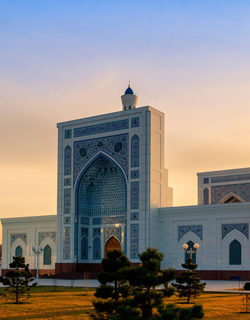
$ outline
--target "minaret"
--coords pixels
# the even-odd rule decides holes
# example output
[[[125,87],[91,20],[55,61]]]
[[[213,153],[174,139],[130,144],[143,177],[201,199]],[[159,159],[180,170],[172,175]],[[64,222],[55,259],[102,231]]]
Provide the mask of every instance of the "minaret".
[[[130,83],[129,81],[128,87],[125,92],[125,94],[121,96],[123,108],[123,112],[125,110],[133,109],[136,108],[138,100],[138,97],[134,94],[132,89],[130,87]]]

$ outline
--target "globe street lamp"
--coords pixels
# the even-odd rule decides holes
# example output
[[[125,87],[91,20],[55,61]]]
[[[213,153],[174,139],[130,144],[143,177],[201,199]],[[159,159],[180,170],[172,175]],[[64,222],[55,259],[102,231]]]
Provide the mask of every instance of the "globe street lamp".
[[[32,249],[35,255],[36,255],[37,269],[36,273],[37,285],[39,285],[39,256],[42,252],[44,248],[41,246],[37,248],[35,247],[37,246],[32,246]]]
[[[196,243],[193,245],[194,251],[192,248],[188,249],[189,248],[188,244],[184,243],[182,247],[183,247],[184,251],[189,254],[190,254],[190,258],[192,259],[192,255],[199,249],[199,245],[200,244]]]

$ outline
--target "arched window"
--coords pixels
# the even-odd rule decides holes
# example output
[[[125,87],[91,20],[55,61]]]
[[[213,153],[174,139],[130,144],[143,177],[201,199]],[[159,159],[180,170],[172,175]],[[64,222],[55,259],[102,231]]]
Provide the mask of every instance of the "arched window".
[[[44,263],[42,264],[47,265],[51,265],[51,247],[48,245],[46,245],[44,249],[44,253],[43,258],[44,256]]]
[[[236,240],[234,240],[230,243],[229,248],[229,264],[232,265],[241,265],[241,244]]]
[[[84,235],[81,240],[81,259],[86,260],[88,260],[88,238]]]
[[[21,246],[17,246],[15,250],[15,256],[18,257],[18,256],[22,257],[22,250]]]
[[[205,205],[209,204],[209,189],[207,188],[206,187],[203,191],[203,204]]]
[[[187,242],[188,248],[185,253],[185,263],[187,259],[191,257],[193,261],[193,263],[196,263],[196,251],[193,246],[194,246],[194,243],[191,241],[189,241]],[[192,252],[192,256],[191,254]]]
[[[99,236],[95,236],[94,240],[93,241],[93,260],[97,260],[101,259],[101,238]]]

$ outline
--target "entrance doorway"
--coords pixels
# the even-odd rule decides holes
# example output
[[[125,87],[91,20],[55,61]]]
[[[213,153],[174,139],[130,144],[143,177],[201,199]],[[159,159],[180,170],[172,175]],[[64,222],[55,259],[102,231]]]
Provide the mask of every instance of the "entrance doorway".
[[[119,241],[116,237],[112,236],[106,243],[105,248],[105,258],[107,258],[107,253],[110,251],[116,250],[121,251],[121,245]]]

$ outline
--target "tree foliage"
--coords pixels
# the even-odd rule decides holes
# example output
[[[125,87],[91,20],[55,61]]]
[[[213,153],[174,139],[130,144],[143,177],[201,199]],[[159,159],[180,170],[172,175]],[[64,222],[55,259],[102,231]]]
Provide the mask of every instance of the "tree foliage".
[[[5,297],[14,300],[14,303],[18,304],[25,299],[30,298],[29,292],[30,290],[29,283],[34,280],[33,276],[30,272],[27,264],[25,264],[25,258],[19,256],[17,257],[13,257],[13,262],[9,265],[11,269],[7,271],[5,277],[0,277],[0,281],[4,286],[8,286],[5,289],[5,293],[1,294]]]
[[[201,283],[199,278],[195,275],[197,275],[197,272],[193,271],[196,270],[198,265],[192,262],[193,260],[190,258],[188,258],[185,264],[181,264],[183,268],[188,270],[181,273],[179,277],[176,279],[176,283],[175,286],[180,298],[183,297],[187,297],[187,303],[189,303],[191,297],[195,297],[199,296],[202,291],[203,291],[206,284],[207,283]]]

